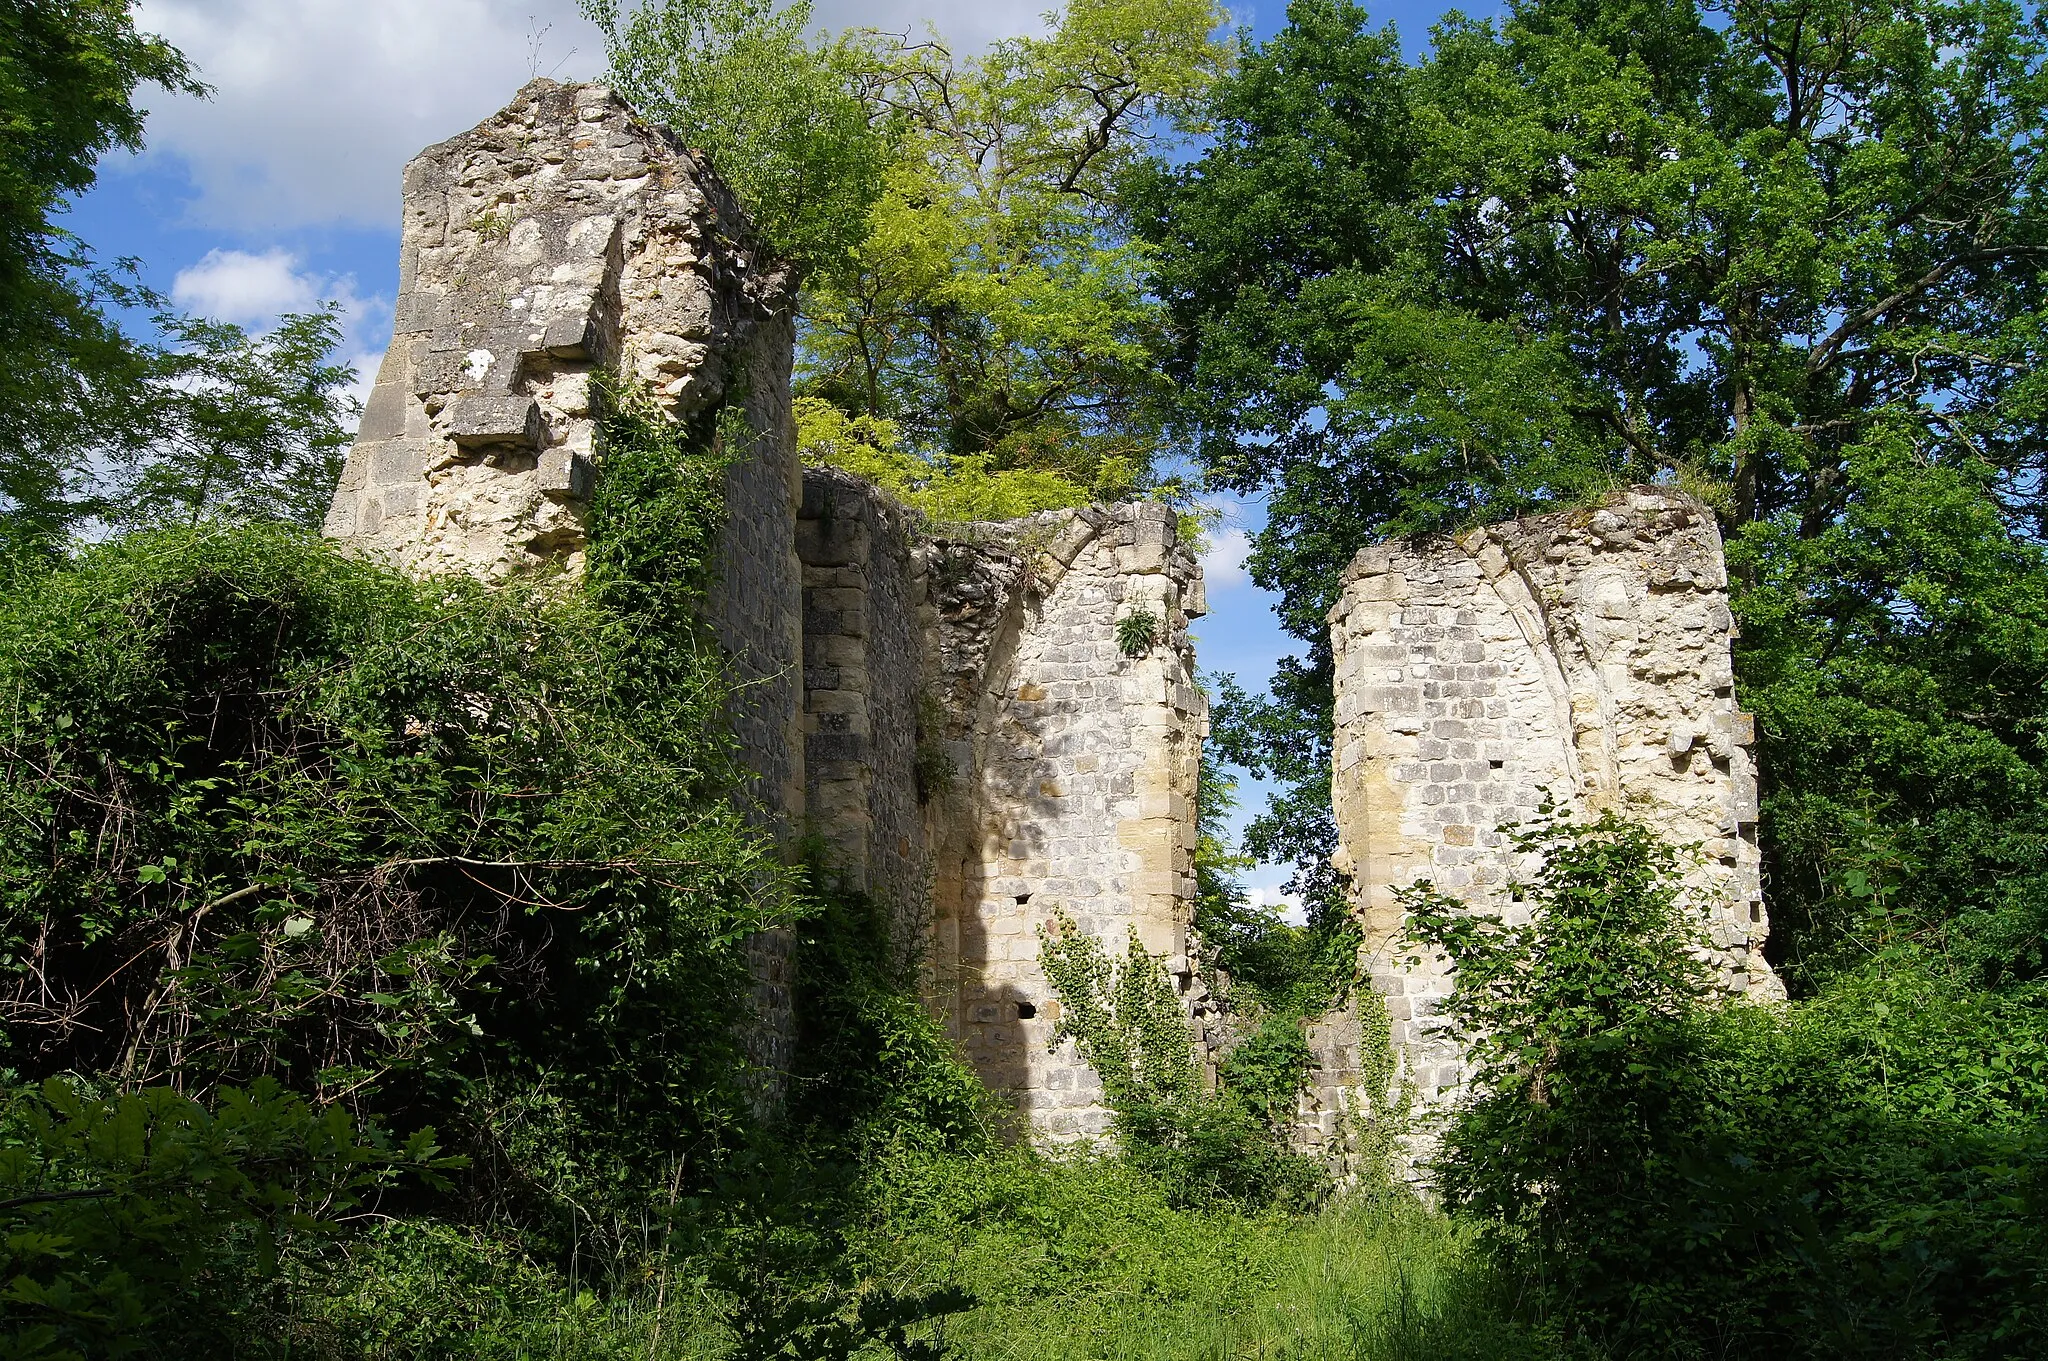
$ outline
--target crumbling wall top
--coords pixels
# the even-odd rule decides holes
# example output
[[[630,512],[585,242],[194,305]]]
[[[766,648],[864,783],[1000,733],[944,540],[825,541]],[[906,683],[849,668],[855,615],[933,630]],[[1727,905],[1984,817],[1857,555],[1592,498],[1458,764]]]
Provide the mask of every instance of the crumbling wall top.
[[[580,566],[583,514],[595,458],[594,374],[614,369],[627,393],[682,417],[725,398],[757,333],[787,317],[788,272],[764,254],[740,205],[705,164],[605,87],[535,80],[481,125],[426,149],[406,167],[395,330],[327,522],[327,531],[417,572],[466,572],[492,579],[544,562]]]

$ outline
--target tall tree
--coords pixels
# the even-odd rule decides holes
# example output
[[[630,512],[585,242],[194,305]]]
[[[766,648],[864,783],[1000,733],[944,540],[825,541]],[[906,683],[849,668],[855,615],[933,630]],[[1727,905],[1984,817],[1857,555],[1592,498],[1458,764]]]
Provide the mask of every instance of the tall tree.
[[[110,451],[98,480],[100,516],[116,527],[221,518],[318,526],[327,512],[360,409],[350,391],[355,372],[332,358],[341,335],[337,307],[283,317],[271,332],[252,336],[235,325],[161,312],[156,319],[168,342],[149,351],[146,378],[132,394],[149,434]]]
[[[1256,579],[1282,593],[1288,626],[1311,645],[1288,704],[1253,715],[1268,728],[1328,695],[1322,619],[1343,564],[1366,541],[1565,502],[1621,480],[1671,477],[1709,496],[1738,540],[1734,560],[1775,628],[1744,652],[1773,770],[1803,768],[1767,678],[1805,674],[1861,714],[1834,742],[1931,718],[1956,730],[1915,746],[1914,764],[1947,770],[1904,793],[1859,776],[1803,834],[1777,787],[1777,861],[1826,860],[1792,892],[1794,922],[1836,893],[1852,803],[1875,809],[1891,856],[1942,798],[1979,796],[1992,771],[2041,771],[2040,629],[2033,604],[2048,497],[2037,367],[2048,323],[2041,153],[2048,88],[2042,22],[2009,0],[1518,1],[1500,28],[1451,15],[1413,65],[1346,0],[1296,0],[1287,27],[1218,91],[1215,145],[1192,165],[1154,167],[1139,197],[1176,337],[1167,368],[1184,398],[1179,419],[1217,484],[1270,497],[1271,520],[1250,563]],[[1929,892],[1976,897],[2048,829],[2039,792],[1984,816],[1975,859]],[[1912,516],[1954,512],[1961,496],[1987,513],[1949,515],[1973,546],[1944,560],[1904,549],[1943,541]],[[1980,626],[1992,562],[2018,635],[1994,663]],[[1911,653],[1953,644],[1978,662],[1933,676]],[[1983,756],[1962,777],[1935,750]]]
[[[834,262],[866,235],[866,213],[879,194],[890,151],[889,136],[856,91],[850,49],[828,39],[812,40],[810,0],[646,0],[629,8],[616,0],[579,0],[580,9],[605,34],[610,80],[636,106],[672,127],[692,148],[706,152],[769,239],[792,263],[813,268]]]
[[[0,332],[7,336],[8,362],[0,368],[0,512],[14,531],[44,537],[75,518],[91,451],[106,440],[136,433],[131,393],[142,357],[102,310],[107,301],[133,302],[137,294],[116,276],[93,270],[84,246],[57,222],[67,198],[92,186],[99,156],[116,149],[140,150],[146,111],[135,104],[136,87],[146,84],[195,95],[204,91],[177,50],[135,28],[131,0],[0,0]]]
[[[872,215],[869,235],[842,266],[815,279],[809,298],[803,381],[809,390],[856,414],[894,419],[926,455],[1056,471],[1081,487],[1119,493],[1145,481],[1161,441],[1157,378],[1150,360],[1159,311],[1146,285],[1147,251],[1121,227],[1118,182],[1156,136],[1184,126],[1231,55],[1214,34],[1223,16],[1210,0],[1073,0],[1045,36],[1003,40],[975,58],[959,58],[934,36],[922,42],[866,33],[868,98],[902,130],[902,152]]]

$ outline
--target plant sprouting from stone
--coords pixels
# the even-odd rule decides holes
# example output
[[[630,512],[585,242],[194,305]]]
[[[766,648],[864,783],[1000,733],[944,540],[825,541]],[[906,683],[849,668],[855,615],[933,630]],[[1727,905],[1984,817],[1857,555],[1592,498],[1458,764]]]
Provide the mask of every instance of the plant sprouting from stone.
[[[838,260],[867,235],[868,210],[881,193],[892,144],[885,125],[852,87],[852,58],[841,45],[812,43],[810,0],[778,6],[771,0],[648,0],[631,7],[618,0],[579,0],[581,11],[604,33],[611,83],[638,108],[672,128],[691,148],[708,153],[715,171],[734,189],[774,249],[802,265],[815,266]]]
[[[1115,630],[1119,650],[1125,657],[1136,658],[1144,656],[1159,640],[1161,620],[1147,608],[1140,607],[1117,621]]]

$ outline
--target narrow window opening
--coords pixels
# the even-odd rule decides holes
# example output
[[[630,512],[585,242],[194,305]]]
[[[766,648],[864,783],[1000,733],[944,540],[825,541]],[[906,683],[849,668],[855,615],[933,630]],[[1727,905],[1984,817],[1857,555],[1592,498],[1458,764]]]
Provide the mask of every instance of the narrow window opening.
[[[1027,893],[1016,895],[1015,900],[1016,904],[1020,906],[1028,904],[1033,894]]]
[[[1019,1001],[1017,1005],[1017,1015],[1019,1020],[1032,1019],[1038,1014],[1035,1005],[1028,1001]]]
[[[1497,770],[1503,769],[1505,764],[1504,760],[1494,759],[1488,762],[1490,769]]]
[[[1761,911],[1760,904],[1754,901],[1749,904],[1749,914],[1751,923],[1758,923],[1761,919]]]

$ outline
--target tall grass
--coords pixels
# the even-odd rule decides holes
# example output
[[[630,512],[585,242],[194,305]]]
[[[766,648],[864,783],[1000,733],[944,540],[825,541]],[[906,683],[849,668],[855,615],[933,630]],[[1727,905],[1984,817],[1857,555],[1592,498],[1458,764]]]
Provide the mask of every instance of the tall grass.
[[[858,1276],[873,1286],[905,1291],[957,1284],[975,1293],[980,1304],[923,1331],[962,1361],[1506,1361],[1559,1355],[1558,1347],[1514,1322],[1496,1281],[1458,1226],[1403,1194],[1348,1195],[1313,1215],[1244,1212],[1224,1206],[1176,1210],[1160,1184],[1116,1159],[1008,1153],[978,1158],[920,1158],[895,1162],[880,1175],[870,1215],[854,1246]],[[395,1228],[364,1243],[352,1267],[328,1281],[320,1325],[299,1328],[294,1355],[342,1358],[453,1357],[561,1361],[616,1357],[666,1361],[726,1361],[740,1354],[721,1320],[733,1303],[707,1288],[699,1263],[658,1253],[605,1280],[570,1282],[460,1233]],[[886,1361],[878,1346],[859,1356]]]
[[[946,1323],[942,1336],[970,1361],[1410,1361],[1511,1360],[1556,1354],[1510,1319],[1506,1300],[1466,1234],[1404,1193],[1343,1196],[1315,1215],[1249,1214],[1226,1207],[1174,1210],[1160,1187],[1120,1161],[1082,1158],[1053,1160],[1020,1154],[918,1171],[897,1183],[877,1224],[877,1268],[894,1283],[945,1283],[967,1288],[984,1303]]]

